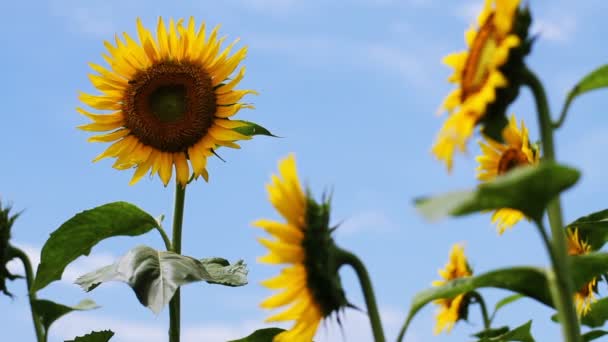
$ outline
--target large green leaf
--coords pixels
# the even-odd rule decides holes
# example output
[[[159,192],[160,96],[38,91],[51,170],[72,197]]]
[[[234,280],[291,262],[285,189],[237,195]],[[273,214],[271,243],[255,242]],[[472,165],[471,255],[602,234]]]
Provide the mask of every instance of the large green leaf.
[[[35,310],[41,318],[41,321],[44,327],[45,334],[48,334],[49,329],[53,322],[54,322],[61,317],[73,311],[79,311],[95,309],[99,307],[93,300],[86,299],[74,306],[68,306],[56,303],[49,300],[38,299],[32,303]]]
[[[575,289],[579,289],[594,278],[602,275],[608,272],[608,253],[596,252],[584,255],[575,256],[571,257],[571,271],[573,279],[573,283]]]
[[[106,330],[102,331],[94,331],[90,333],[83,336],[76,337],[74,340],[64,341],[65,342],[107,342],[114,336],[114,332],[110,330]]]
[[[608,331],[600,330],[592,330],[594,331],[590,331],[582,335],[582,338],[584,342],[588,342],[597,339],[606,335],[608,335]]]
[[[179,286],[198,281],[202,281],[231,286],[241,286],[247,284],[247,268],[242,260],[230,265],[225,259],[217,258],[212,258],[200,260],[171,252],[161,251],[145,246],[138,246],[131,250],[112,265],[109,265],[79,277],[75,282],[86,291],[90,291],[103,282],[114,281],[126,282],[134,291],[141,304],[149,308],[155,313],[159,313],[164,306],[168,304]]]
[[[453,280],[442,286],[430,288],[415,295],[412,301],[404,329],[408,326],[415,314],[423,307],[434,300],[442,298],[451,298],[457,295],[469,292],[479,288],[488,288],[486,287],[505,289],[527,296],[547,305],[552,306],[552,302],[548,288],[548,283],[547,278],[543,269],[531,267],[514,267],[510,268],[496,270],[475,276]]]
[[[257,330],[248,336],[241,339],[228,341],[229,342],[273,342],[273,338],[277,335],[286,330],[281,328],[266,328]]]
[[[421,214],[432,221],[446,216],[458,216],[488,210],[503,208],[510,208],[519,210],[532,219],[540,220],[547,204],[558,194],[575,184],[580,176],[579,171],[569,167],[549,162],[544,162],[536,166],[521,167],[514,170],[489,182],[481,184],[474,190],[449,193],[438,197],[417,200],[416,205]]]
[[[247,136],[264,135],[269,136],[278,137],[265,128],[253,122],[242,120],[232,120],[243,124],[244,125],[231,129],[239,133]]]
[[[503,334],[496,336],[488,337],[484,337],[479,340],[479,342],[532,342],[536,342],[530,332],[532,321],[528,321],[527,323],[512,330],[508,331]]]
[[[562,111],[562,115],[567,111],[570,105],[575,98],[581,95],[590,91],[608,87],[608,65],[604,65],[596,69],[587,75],[582,79],[573,87],[568,94],[564,107]]]
[[[53,232],[42,248],[41,261],[38,267],[35,280],[31,290],[35,292],[43,288],[52,282],[60,279],[66,266],[80,256],[89,254],[93,246],[107,238],[115,236],[135,236],[143,234],[158,226],[157,221],[150,215],[134,205],[126,202],[114,202],[81,212],[70,219]]]
[[[579,231],[579,237],[591,245],[592,250],[599,250],[608,240],[608,209],[606,209],[580,218],[569,224],[568,227],[573,228],[577,228]]]

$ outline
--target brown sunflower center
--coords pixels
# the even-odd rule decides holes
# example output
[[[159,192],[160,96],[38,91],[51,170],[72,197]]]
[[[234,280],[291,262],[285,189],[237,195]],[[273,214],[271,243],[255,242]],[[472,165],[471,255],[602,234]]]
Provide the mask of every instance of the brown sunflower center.
[[[514,148],[510,148],[503,153],[499,161],[498,165],[498,169],[497,173],[500,175],[504,174],[509,171],[516,167],[530,164],[526,155],[519,149]]]
[[[144,144],[165,152],[177,152],[184,151],[204,137],[213,123],[217,107],[215,94],[210,76],[201,66],[186,63],[162,62],[136,74],[134,78],[130,81],[123,100],[122,110],[125,115],[125,126]]]
[[[469,54],[462,72],[461,97],[463,103],[470,95],[478,92],[483,86],[487,80],[490,74],[492,61],[497,47],[499,43],[496,28],[494,25],[494,13],[491,13],[484,23],[479,29],[470,48]]]

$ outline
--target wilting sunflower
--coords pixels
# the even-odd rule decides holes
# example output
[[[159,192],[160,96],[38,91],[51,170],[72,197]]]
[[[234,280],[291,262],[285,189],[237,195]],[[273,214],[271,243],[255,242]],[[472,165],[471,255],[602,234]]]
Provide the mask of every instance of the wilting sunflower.
[[[254,226],[262,228],[275,237],[276,241],[260,237],[259,241],[269,250],[269,254],[259,259],[260,262],[271,264],[292,264],[282,270],[280,275],[262,282],[265,287],[275,290],[283,289],[283,292],[274,295],[261,303],[262,308],[272,309],[291,304],[288,309],[267,319],[268,322],[281,321],[295,321],[294,327],[275,336],[274,341],[312,341],[320,322],[333,313],[348,305],[337,271],[336,261],[332,256],[332,250],[336,248],[329,227],[329,201],[324,201],[320,204],[316,203],[301,187],[297,174],[294,156],[290,155],[279,163],[279,176],[272,176],[272,183],[267,186],[270,201],[287,222],[280,222],[262,219],[254,222]]]
[[[15,280],[18,276],[11,274],[7,267],[8,262],[12,260],[15,256],[13,252],[14,250],[10,243],[11,235],[11,230],[15,221],[21,213],[11,214],[11,206],[2,206],[2,202],[0,202],[0,292],[12,297],[12,295],[8,290],[6,286],[6,280]]]
[[[440,306],[436,319],[437,322],[434,331],[435,335],[444,331],[449,332],[457,321],[461,319],[466,319],[468,311],[468,306],[470,302],[469,294],[464,293],[451,298],[444,298],[436,300],[435,303]],[[431,284],[434,286],[441,286],[452,280],[465,277],[472,276],[472,270],[467,261],[464,251],[464,247],[459,244],[455,244],[452,248],[449,256],[449,260],[444,269],[439,269],[439,275],[444,279],[435,281]]]
[[[584,316],[589,312],[591,304],[596,300],[595,293],[597,293],[597,278],[593,278],[592,280],[581,287],[575,294],[575,300],[577,312],[580,316]],[[591,252],[591,247],[587,242],[580,239],[578,229],[576,228],[569,228],[567,231],[567,235],[568,255],[584,255]]]
[[[486,136],[480,143],[482,154],[476,158],[479,164],[477,178],[483,182],[492,180],[519,166],[539,164],[540,154],[538,146],[530,144],[528,135],[528,131],[523,121],[521,123],[521,128],[518,128],[516,118],[512,115],[509,123],[503,131],[503,137],[504,143],[498,142]],[[495,210],[492,219],[492,223],[496,223],[499,234],[502,234],[508,228],[510,228],[525,217],[523,213],[517,210],[506,208]]]
[[[454,150],[465,151],[466,143],[472,134],[475,126],[488,117],[491,112],[503,112],[508,104],[513,101],[517,94],[519,83],[516,79],[523,64],[523,58],[529,51],[529,43],[526,39],[529,22],[529,14],[519,9],[520,0],[487,0],[475,26],[466,31],[465,38],[468,49],[462,52],[451,54],[444,58],[444,63],[454,68],[454,73],[448,78],[449,82],[457,84],[457,88],[448,95],[441,107],[450,114],[440,131],[432,151],[438,159],[445,162],[449,171],[452,166]]]
[[[136,167],[131,184],[137,183],[149,170],[152,175],[157,173],[166,187],[170,180],[174,166],[177,180],[182,185],[187,183],[192,175],[209,179],[206,167],[207,158],[220,146],[239,148],[235,141],[251,138],[234,130],[246,124],[242,122],[229,119],[241,109],[254,107],[239,101],[247,94],[256,93],[252,90],[234,90],[245,74],[244,66],[231,78],[232,74],[246,55],[246,46],[230,55],[236,41],[222,50],[223,37],[218,39],[218,26],[207,36],[204,22],[197,31],[194,19],[190,18],[186,27],[181,19],[176,23],[171,19],[168,26],[159,17],[156,37],[137,19],[138,43],[125,32],[122,40],[116,35],[115,44],[104,42],[109,53],[102,55],[110,67],[89,64],[96,73],[88,76],[101,95],[80,94],[81,101],[95,110],[110,112],[93,113],[81,108],[76,109],[94,122],[78,127],[83,130],[106,133],[88,138],[90,142],[115,142],[94,161],[107,157],[117,158],[113,166],[121,170]]]

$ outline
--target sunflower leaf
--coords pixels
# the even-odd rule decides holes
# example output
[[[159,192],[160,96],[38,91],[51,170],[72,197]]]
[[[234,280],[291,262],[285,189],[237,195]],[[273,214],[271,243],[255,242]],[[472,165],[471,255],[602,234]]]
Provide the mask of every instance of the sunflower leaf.
[[[590,91],[608,87],[608,65],[603,65],[585,76],[570,90],[566,99],[562,112],[562,120],[565,113],[566,113],[573,100],[580,95],[581,95]]]
[[[493,312],[490,317],[490,321],[492,321],[496,314],[501,308],[518,300],[522,298],[524,298],[524,296],[520,294],[514,294],[504,298],[498,302],[496,304]]]
[[[510,342],[514,341],[521,342],[536,342],[530,332],[532,321],[528,321],[528,322],[514,329],[497,336],[485,336],[480,339],[479,342]]]
[[[582,338],[584,342],[592,341],[593,340],[597,339],[606,335],[608,335],[608,331],[600,330],[592,330],[582,335]]]
[[[422,291],[415,295],[412,301],[404,329],[407,329],[407,327],[417,312],[427,304],[437,299],[444,298],[450,298],[473,291],[479,288],[498,288],[512,291],[534,299],[549,306],[552,306],[552,300],[548,290],[548,283],[545,270],[533,267],[513,267],[511,268],[499,269],[475,276],[457,279],[450,281],[444,285],[427,289]]]
[[[86,299],[73,306],[68,306],[61,304],[59,304],[49,300],[37,299],[32,304],[34,309],[40,316],[44,328],[45,334],[48,334],[49,328],[56,320],[73,311],[93,310],[92,309],[100,308],[93,300]]]
[[[604,325],[608,319],[608,297],[599,299],[591,304],[589,312],[581,318],[581,324],[591,327],[600,327]]]
[[[269,130],[255,123],[249,121],[241,120],[235,120],[233,121],[241,123],[244,125],[231,129],[241,134],[248,136],[263,135],[275,137],[279,137],[270,132]]]
[[[81,212],[62,224],[58,229],[53,232],[42,248],[41,259],[32,289],[35,292],[45,287],[52,282],[60,279],[66,266],[80,256],[89,254],[92,248],[101,241],[107,238],[115,236],[137,236],[145,233],[158,226],[157,221],[150,215],[134,205],[126,202],[114,202]]]
[[[210,258],[201,260],[167,251],[159,251],[146,246],[139,246],[134,248],[114,263],[79,277],[75,282],[86,291],[90,291],[102,283],[110,281],[120,281],[128,284],[134,291],[141,304],[147,307],[157,314],[168,304],[179,286],[198,281],[206,281],[210,283],[231,286],[241,286],[247,284],[247,275],[248,271],[244,262],[240,260],[231,266],[225,259],[217,258]]]
[[[107,342],[114,336],[114,332],[110,330],[105,330],[103,331],[94,331],[90,333],[83,336],[76,337],[74,340],[68,340],[64,342]]]
[[[232,340],[227,342],[272,342],[274,337],[285,330],[281,328],[266,328],[257,330],[251,334],[246,337],[236,340]]]
[[[557,195],[575,184],[580,176],[580,172],[572,168],[549,162],[544,162],[536,166],[528,166],[520,167],[492,181],[481,184],[474,190],[448,193],[437,197],[419,199],[415,201],[418,211],[429,220],[435,220],[447,216],[460,216],[482,211],[504,208],[512,208],[523,212],[526,216],[536,220],[540,220],[547,204]]]
[[[577,228],[579,232],[579,236],[582,241],[586,241],[591,247],[592,250],[599,250],[608,240],[608,208],[577,219],[568,225],[569,228]]]

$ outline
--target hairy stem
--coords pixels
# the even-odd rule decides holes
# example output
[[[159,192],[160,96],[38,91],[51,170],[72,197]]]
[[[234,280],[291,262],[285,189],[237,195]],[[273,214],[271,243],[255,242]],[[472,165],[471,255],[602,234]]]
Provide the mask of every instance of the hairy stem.
[[[171,246],[172,246],[171,251],[181,255],[182,228],[184,208],[185,196],[186,189],[183,187],[176,181],[176,187],[173,223],[173,229],[172,233],[173,237]],[[180,289],[178,288],[175,293],[169,304],[170,320],[169,338],[170,342],[180,342]]]
[[[22,262],[25,271],[27,288],[32,317],[32,320],[34,325],[36,336],[38,342],[46,342],[46,335],[43,328],[42,324],[40,320],[40,316],[36,312],[33,303],[37,300],[36,293],[30,290],[33,284],[34,277],[31,263],[27,255],[21,250],[10,245],[11,254]]]

